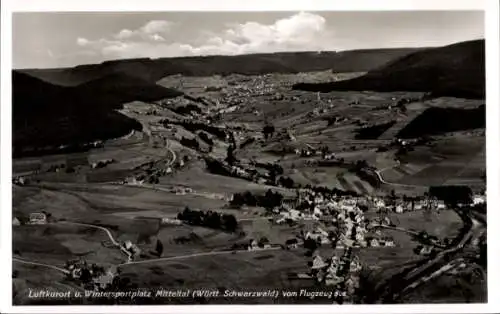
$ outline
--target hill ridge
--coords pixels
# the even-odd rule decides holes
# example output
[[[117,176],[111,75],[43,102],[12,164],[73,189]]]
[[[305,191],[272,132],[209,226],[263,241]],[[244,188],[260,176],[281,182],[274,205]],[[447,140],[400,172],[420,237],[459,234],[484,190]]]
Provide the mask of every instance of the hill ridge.
[[[76,86],[109,74],[119,72],[144,79],[150,82],[157,81],[166,76],[178,74],[186,76],[204,76],[238,74],[249,75],[259,75],[269,73],[293,73],[331,70],[335,72],[364,72],[380,66],[394,59],[423,48],[388,48],[386,49],[362,49],[337,52],[285,52],[261,54],[253,54],[226,56],[196,56],[152,59],[146,58],[115,60],[105,61],[98,64],[90,64],[67,68],[51,69],[23,69],[18,71],[57,85],[66,86]]]
[[[349,80],[337,82],[310,84],[301,83],[294,85],[292,89],[318,92],[341,91],[356,91],[369,90],[381,92],[408,91],[430,92],[435,96],[451,96],[465,98],[485,98],[485,45],[484,40],[472,40],[441,47],[426,49],[408,54],[370,71],[363,76]]]

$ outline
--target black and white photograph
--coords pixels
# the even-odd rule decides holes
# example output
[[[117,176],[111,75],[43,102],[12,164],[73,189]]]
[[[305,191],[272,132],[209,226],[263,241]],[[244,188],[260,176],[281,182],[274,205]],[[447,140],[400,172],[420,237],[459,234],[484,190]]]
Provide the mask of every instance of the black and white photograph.
[[[232,11],[158,11],[12,12],[11,79],[11,210],[7,226],[11,228],[11,300],[13,306],[198,305],[320,305],[485,304],[492,301],[488,278],[487,203],[487,185],[486,152],[486,35],[484,10],[314,11]]]

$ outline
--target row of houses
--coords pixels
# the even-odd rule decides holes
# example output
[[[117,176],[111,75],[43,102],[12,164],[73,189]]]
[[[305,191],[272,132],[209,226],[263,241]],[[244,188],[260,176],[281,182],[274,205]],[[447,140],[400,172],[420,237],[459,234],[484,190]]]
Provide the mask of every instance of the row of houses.
[[[271,248],[271,245],[268,239],[266,238],[262,238],[258,241],[254,239],[252,239],[250,240],[248,245],[247,248],[249,251],[253,251],[258,250],[267,249]]]
[[[52,217],[50,213],[42,212],[34,212],[29,215],[27,219],[25,218],[15,217],[15,215],[12,219],[12,224],[13,226],[17,226],[25,224],[30,225],[43,225],[48,223],[51,217]]]

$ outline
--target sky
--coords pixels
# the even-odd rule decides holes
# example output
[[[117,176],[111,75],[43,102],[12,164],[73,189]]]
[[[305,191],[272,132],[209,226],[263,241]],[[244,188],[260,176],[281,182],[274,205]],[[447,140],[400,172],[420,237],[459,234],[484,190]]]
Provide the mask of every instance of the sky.
[[[153,58],[204,55],[227,55],[292,51],[333,51],[357,49],[442,46],[462,41],[484,38],[484,13],[480,11],[385,11],[347,12],[322,11],[318,12],[107,12],[31,12],[13,14],[12,42],[13,68],[50,68],[76,66],[81,64],[98,63],[108,60],[149,57]]]

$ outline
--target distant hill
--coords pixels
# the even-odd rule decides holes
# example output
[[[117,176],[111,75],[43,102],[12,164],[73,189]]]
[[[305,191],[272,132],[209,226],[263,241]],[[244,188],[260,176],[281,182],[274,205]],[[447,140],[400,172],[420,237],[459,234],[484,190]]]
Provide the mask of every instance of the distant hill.
[[[483,128],[486,126],[486,114],[485,105],[482,105],[476,108],[465,109],[461,108],[446,108],[432,107],[427,109],[421,114],[414,119],[402,129],[401,129],[397,135],[398,138],[416,138],[429,135],[439,135],[444,133]]]
[[[100,64],[82,65],[71,68],[51,69],[24,69],[18,71],[54,84],[64,86],[74,86],[117,73],[125,74],[130,77],[136,77],[149,82],[155,82],[168,75],[181,74],[187,76],[202,76],[238,74],[249,75],[257,75],[269,73],[292,73],[331,70],[336,73],[347,72],[365,72],[381,66],[391,61],[421,49],[415,48],[398,48],[394,49],[357,50],[338,52],[296,52],[226,56],[208,56],[148,59],[150,58],[109,61]]]
[[[139,78],[130,76],[120,73],[113,73],[85,83],[73,88],[82,97],[93,94],[92,100],[97,102],[102,106],[106,106],[113,109],[121,108],[121,104],[136,100],[147,102],[151,102],[157,100],[182,96],[183,92],[163,87]]]
[[[302,83],[294,85],[292,89],[318,92],[341,91],[358,91],[369,90],[382,92],[399,91],[415,91],[430,92],[435,96],[450,96],[464,98],[485,98],[485,40],[474,40],[437,48],[430,48],[412,53],[395,60],[360,77],[349,80],[329,83],[310,84]]]
[[[122,136],[134,129],[141,129],[140,123],[121,114],[115,110],[121,108],[123,103],[130,102],[135,100],[146,101],[151,101],[179,96],[183,93],[120,74],[110,75],[76,87],[64,87],[51,84],[14,70],[12,74],[13,98],[13,151],[15,157],[22,156],[43,154],[49,151],[53,151],[61,145],[68,145],[75,149],[90,141],[101,140]]]

